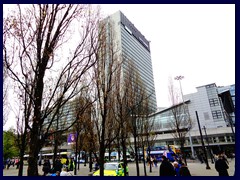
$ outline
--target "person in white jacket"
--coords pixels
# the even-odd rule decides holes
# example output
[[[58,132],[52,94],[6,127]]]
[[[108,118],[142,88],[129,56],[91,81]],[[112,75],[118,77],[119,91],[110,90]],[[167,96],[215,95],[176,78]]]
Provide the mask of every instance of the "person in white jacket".
[[[69,172],[67,172],[67,168],[65,167],[64,167],[61,172],[60,175],[61,176],[71,176],[73,175]]]

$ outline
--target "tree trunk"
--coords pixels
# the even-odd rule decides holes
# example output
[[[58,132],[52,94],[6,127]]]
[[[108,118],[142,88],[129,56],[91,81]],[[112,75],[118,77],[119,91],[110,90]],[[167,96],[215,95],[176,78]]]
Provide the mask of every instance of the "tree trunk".
[[[40,175],[38,173],[38,162],[37,164],[38,158],[38,154],[40,149],[40,145],[38,137],[38,132],[35,127],[33,128],[31,132],[30,145],[29,144],[30,148],[28,164],[27,175],[30,176],[36,176]],[[34,127],[34,124],[33,126]]]
[[[24,154],[26,147],[26,131],[25,129],[23,136],[21,136],[21,140],[20,153],[19,165],[18,176],[23,176],[23,164],[24,166],[23,162],[24,158]]]
[[[100,149],[99,162],[100,172],[100,176],[104,176],[104,158],[105,150],[104,141],[101,141],[100,144]]]
[[[146,167],[145,155],[144,150],[144,145],[142,148],[143,155],[143,159],[144,171],[144,175],[147,176]]]
[[[137,138],[135,134],[134,139],[134,146],[135,152],[136,162],[136,166],[137,176],[140,176],[139,169],[139,162],[138,153],[137,142]]]

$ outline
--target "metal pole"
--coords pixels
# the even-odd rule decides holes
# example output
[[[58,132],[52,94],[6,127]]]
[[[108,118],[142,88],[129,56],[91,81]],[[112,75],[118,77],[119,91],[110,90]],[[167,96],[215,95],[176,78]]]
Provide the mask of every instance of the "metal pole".
[[[209,144],[208,137],[206,130],[206,128],[207,127],[203,126],[204,132],[205,130],[206,140],[208,144],[208,148],[209,154],[210,155],[212,164],[214,163],[211,151]]]
[[[207,155],[204,143],[201,129],[199,120],[197,111],[195,111],[198,124],[200,134],[202,145],[202,146],[204,153],[205,158],[206,162],[205,160],[206,164],[206,169],[211,169],[208,163]]]

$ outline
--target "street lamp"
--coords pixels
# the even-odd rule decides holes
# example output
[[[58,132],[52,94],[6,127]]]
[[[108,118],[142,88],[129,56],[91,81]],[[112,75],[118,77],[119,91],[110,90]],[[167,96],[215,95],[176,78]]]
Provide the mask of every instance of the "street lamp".
[[[182,89],[181,82],[181,80],[185,77],[183,76],[179,75],[181,76],[176,76],[174,79],[179,81],[180,89],[182,98],[182,102],[184,102]]]
[[[179,81],[180,88],[182,101],[183,105],[183,109],[184,111],[183,111],[185,115],[185,105],[185,104],[183,96],[182,86],[181,85],[181,80],[185,77],[180,75],[178,77],[177,75],[174,79]],[[190,125],[188,126],[189,138],[191,149],[192,155],[192,159],[195,159],[194,154],[194,150],[192,142],[191,133],[190,135],[191,126]],[[189,117],[189,112],[188,115]]]

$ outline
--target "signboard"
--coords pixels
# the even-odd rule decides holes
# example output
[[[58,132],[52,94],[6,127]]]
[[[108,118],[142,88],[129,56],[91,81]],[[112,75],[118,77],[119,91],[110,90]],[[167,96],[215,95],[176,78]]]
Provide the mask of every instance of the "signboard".
[[[76,133],[72,133],[68,135],[68,142],[67,140],[68,144],[72,144],[76,142],[77,137]]]

